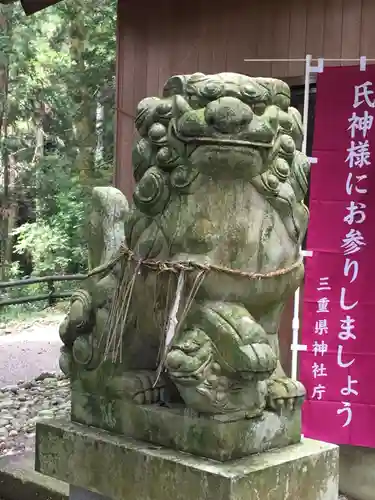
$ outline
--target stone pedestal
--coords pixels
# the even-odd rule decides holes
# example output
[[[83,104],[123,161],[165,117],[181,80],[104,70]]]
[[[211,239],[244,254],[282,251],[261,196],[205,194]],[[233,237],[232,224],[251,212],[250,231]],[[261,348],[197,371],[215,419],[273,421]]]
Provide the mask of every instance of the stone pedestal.
[[[246,419],[241,415],[232,414],[208,416],[199,415],[183,406],[163,407],[156,405],[137,405],[125,400],[109,400],[99,396],[80,393],[72,391],[72,417],[74,421],[160,446],[223,462],[278,448],[282,448],[300,442],[301,430],[301,413],[299,409],[291,412],[286,410],[280,414],[266,411],[258,418]]]
[[[309,440],[281,449],[222,463],[119,436],[101,430],[70,422],[56,421],[37,424],[36,468],[39,472],[62,480],[76,487],[85,489],[113,500],[135,499],[140,500],[197,500],[201,499],[234,500],[338,500],[338,447]],[[76,496],[71,496],[73,500],[84,498],[97,498],[93,496],[77,496],[81,490],[74,490]]]

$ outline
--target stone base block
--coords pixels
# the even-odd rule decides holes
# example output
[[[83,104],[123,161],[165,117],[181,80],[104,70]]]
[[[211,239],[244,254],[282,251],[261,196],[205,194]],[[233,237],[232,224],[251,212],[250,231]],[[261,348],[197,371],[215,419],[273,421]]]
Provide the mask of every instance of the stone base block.
[[[39,472],[115,500],[133,499],[146,500],[195,500],[216,498],[214,500],[338,500],[338,450],[336,446],[310,440],[304,440],[296,445],[225,463],[221,463],[122,437],[75,423],[56,421],[37,424],[36,449],[36,468]]]
[[[375,449],[351,446],[340,446],[340,491],[354,500],[374,500],[375,496]]]
[[[79,395],[72,393],[72,420],[129,437],[215,460],[224,461],[240,458],[253,454],[298,443],[301,437],[301,413],[300,408],[292,412],[288,411],[280,415],[270,412],[265,412],[260,418],[245,419],[242,413],[238,415],[199,416],[194,412],[183,407],[168,408],[155,405],[138,405],[122,400],[110,401],[100,397]]]

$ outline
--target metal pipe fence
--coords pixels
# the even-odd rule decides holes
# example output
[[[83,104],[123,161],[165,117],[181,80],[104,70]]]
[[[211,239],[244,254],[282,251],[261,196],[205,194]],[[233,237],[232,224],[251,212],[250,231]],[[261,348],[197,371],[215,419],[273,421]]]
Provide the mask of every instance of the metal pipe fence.
[[[49,305],[50,306],[54,305],[58,299],[63,299],[70,298],[73,292],[71,291],[65,291],[57,292],[55,286],[55,282],[74,281],[81,281],[87,278],[87,275],[81,274],[75,274],[73,275],[57,275],[29,278],[21,280],[16,280],[4,282],[0,282],[0,291],[10,288],[18,288],[40,283],[47,283],[48,289],[48,293],[36,295],[31,295],[23,297],[0,299],[0,307],[4,306],[27,303],[47,300]]]

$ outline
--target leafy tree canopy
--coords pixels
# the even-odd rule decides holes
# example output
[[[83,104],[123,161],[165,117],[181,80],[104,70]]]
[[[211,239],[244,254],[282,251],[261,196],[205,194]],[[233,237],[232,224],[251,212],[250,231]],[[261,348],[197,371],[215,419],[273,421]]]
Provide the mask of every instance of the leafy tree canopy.
[[[84,232],[86,215],[92,185],[111,184],[114,148],[113,126],[114,114],[115,48],[116,2],[112,0],[97,0],[94,9],[90,2],[79,0],[67,0],[26,18],[18,4],[0,5],[0,193],[1,209],[0,218],[2,279],[10,279],[12,269],[17,268],[17,273],[37,275],[85,271],[86,253]]]

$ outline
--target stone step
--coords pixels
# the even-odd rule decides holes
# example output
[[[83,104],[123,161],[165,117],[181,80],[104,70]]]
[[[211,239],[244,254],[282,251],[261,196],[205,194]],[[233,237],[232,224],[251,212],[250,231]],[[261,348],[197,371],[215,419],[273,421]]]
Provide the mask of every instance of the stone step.
[[[69,489],[66,483],[47,477],[39,473],[34,470],[34,452],[28,452],[21,455],[8,456],[0,458],[0,498],[3,500],[68,500],[69,496]]]
[[[69,500],[68,487],[67,483],[50,478],[39,473],[34,470],[34,452],[26,452],[28,453],[18,455],[0,458],[0,500]],[[355,500],[351,497],[340,495],[339,500]]]

